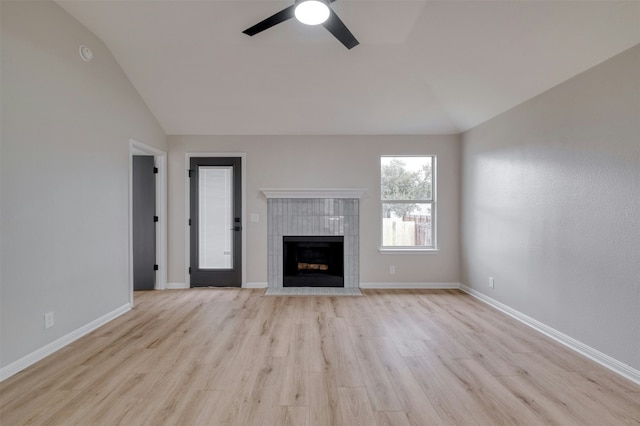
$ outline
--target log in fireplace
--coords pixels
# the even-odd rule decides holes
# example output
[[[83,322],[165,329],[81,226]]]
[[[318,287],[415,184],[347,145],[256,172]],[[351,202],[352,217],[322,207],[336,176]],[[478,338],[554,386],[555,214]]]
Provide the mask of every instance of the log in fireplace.
[[[283,236],[283,287],[344,287],[344,236]]]

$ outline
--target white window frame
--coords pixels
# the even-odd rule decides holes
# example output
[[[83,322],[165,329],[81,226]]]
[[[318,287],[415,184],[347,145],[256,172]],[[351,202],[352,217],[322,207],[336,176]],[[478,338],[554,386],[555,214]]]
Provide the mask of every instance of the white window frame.
[[[432,200],[422,200],[418,199],[410,200],[382,200],[382,192],[380,192],[380,241],[379,252],[382,254],[431,254],[439,252],[437,241],[437,156],[428,154],[402,155],[389,155],[380,155],[379,171],[380,175],[379,180],[381,189],[382,179],[382,175],[381,160],[386,157],[400,158],[405,157],[409,158],[424,157],[428,157],[432,158]],[[410,203],[423,204],[431,204],[431,224],[432,246],[383,246],[383,234],[384,204],[412,204]]]

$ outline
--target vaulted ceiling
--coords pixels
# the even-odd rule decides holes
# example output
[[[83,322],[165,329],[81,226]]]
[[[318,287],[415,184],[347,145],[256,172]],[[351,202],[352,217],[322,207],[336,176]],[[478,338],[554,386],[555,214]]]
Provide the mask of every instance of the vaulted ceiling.
[[[56,2],[104,41],[167,134],[436,134],[461,132],[505,111],[640,42],[640,1],[517,1],[337,0],[332,7],[361,43],[349,51],[321,26],[311,28],[291,19],[251,38],[241,31],[289,5],[294,1],[258,0],[60,0]]]

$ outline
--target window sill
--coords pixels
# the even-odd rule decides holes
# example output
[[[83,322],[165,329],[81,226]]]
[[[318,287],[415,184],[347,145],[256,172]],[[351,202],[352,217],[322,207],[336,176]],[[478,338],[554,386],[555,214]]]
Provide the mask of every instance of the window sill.
[[[436,254],[441,250],[430,248],[399,248],[383,247],[379,247],[378,251],[382,254]]]

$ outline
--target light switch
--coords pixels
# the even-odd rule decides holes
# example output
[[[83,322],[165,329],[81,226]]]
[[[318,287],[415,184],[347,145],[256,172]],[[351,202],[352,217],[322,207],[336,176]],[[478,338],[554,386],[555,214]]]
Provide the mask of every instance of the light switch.
[[[255,223],[259,222],[259,214],[255,213],[251,213],[250,216],[250,222]]]

